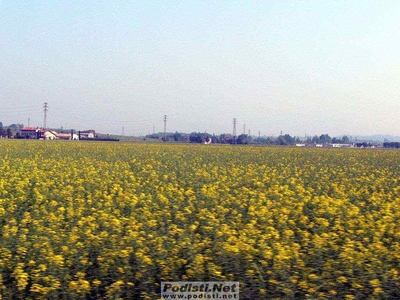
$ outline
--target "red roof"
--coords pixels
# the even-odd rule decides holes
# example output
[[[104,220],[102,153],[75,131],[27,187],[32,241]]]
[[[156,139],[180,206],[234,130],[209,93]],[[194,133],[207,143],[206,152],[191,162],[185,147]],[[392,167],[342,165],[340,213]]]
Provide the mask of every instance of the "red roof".
[[[43,133],[49,132],[53,134],[53,135],[57,135],[57,133],[56,132],[51,130],[41,129],[40,132]]]
[[[24,127],[20,130],[23,131],[35,131],[39,129],[35,127],[34,127]]]

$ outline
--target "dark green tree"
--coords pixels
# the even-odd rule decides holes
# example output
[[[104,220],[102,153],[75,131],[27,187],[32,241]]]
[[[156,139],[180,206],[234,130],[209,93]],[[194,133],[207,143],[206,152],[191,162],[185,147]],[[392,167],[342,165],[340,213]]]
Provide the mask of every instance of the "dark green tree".
[[[332,142],[332,138],[327,134],[322,134],[320,137],[320,141],[325,144],[330,143]]]
[[[312,138],[311,142],[314,143],[318,144],[321,143],[321,139],[316,135]]]
[[[183,137],[182,134],[181,134],[177,132],[176,132],[173,137],[174,141],[179,142],[183,141]]]
[[[228,144],[232,144],[233,142],[233,136],[229,134],[221,134],[219,137],[219,142],[221,143]]]
[[[206,133],[199,133],[193,132],[195,133],[191,133],[189,139],[190,143],[203,143],[208,140],[213,137],[210,134]]]
[[[275,144],[278,145],[291,145],[295,143],[295,139],[291,136],[288,134],[287,134],[279,136],[275,141]]]
[[[275,143],[276,139],[275,137],[268,137],[267,142],[267,144],[272,145]]]
[[[285,140],[288,145],[294,144],[295,143],[295,139],[291,136],[289,134],[285,134],[284,137]]]
[[[246,134],[242,134],[238,136],[237,140],[237,144],[248,144],[248,136]]]

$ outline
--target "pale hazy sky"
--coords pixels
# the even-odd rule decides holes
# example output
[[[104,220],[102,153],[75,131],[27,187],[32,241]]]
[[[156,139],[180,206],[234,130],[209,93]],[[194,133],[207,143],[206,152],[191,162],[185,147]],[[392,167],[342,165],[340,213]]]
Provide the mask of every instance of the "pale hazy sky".
[[[400,1],[369,0],[301,1],[79,1],[0,1],[0,119],[4,124],[19,123],[43,126],[43,102],[49,102],[48,126],[81,129],[92,128],[100,132],[120,133],[123,126],[127,135],[152,132],[154,124],[156,131],[163,131],[163,115],[168,115],[168,131],[223,133],[232,133],[232,119],[238,118],[238,132],[242,131],[244,122],[252,134],[277,135],[281,132],[299,136],[327,133],[333,136],[343,134],[400,134]]]

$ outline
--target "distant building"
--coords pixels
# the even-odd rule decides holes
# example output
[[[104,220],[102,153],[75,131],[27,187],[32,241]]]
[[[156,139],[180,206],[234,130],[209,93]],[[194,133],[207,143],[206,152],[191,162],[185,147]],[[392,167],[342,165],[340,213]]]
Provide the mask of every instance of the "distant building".
[[[71,136],[71,133],[57,133],[56,137],[58,138],[56,139],[65,140],[78,140],[78,135],[76,134],[72,134]]]
[[[79,135],[74,133],[73,134],[69,133],[58,133],[52,130],[35,127],[23,127],[19,136],[20,138],[27,139],[31,139],[54,140],[79,140]],[[80,131],[80,138],[83,139],[95,139],[96,135],[95,130],[86,130],[84,131]]]
[[[40,135],[40,128],[32,127],[23,127],[21,130],[21,138],[28,139],[38,139]]]
[[[79,134],[79,138],[82,139],[94,139],[96,135],[95,131],[93,130],[83,130],[85,131],[80,131]]]
[[[48,140],[53,140],[57,139],[57,133],[54,131],[42,129],[40,130],[39,131],[39,139]]]
[[[354,148],[354,145],[352,144],[340,144],[336,143],[338,144],[330,144],[331,147],[338,148]]]
[[[204,144],[208,145],[206,144],[211,144],[212,143],[212,139],[213,138],[209,137],[204,141]]]

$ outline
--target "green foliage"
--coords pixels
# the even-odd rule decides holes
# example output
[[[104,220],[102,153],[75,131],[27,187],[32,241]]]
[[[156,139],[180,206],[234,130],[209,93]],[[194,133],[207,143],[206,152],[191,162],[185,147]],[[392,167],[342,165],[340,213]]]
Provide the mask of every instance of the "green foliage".
[[[336,138],[336,137],[332,139],[332,143],[343,144],[349,144],[350,142],[349,138],[346,136],[341,137],[343,138]]]

